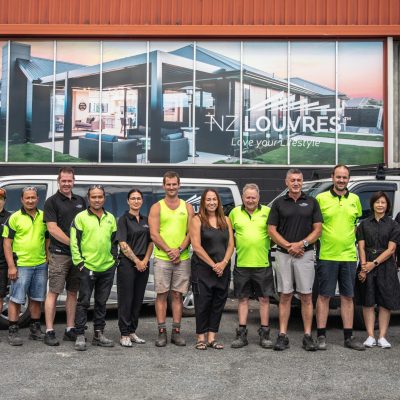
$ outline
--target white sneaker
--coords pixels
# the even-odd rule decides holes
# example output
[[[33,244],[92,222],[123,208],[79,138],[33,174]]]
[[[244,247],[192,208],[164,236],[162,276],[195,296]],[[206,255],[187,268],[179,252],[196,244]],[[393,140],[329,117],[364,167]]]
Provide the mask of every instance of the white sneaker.
[[[378,346],[382,348],[387,349],[391,348],[391,344],[386,340],[387,339],[383,337],[378,339]]]
[[[132,333],[129,335],[129,339],[130,337],[131,342],[139,344],[143,344],[147,342],[143,339],[137,336],[136,333]]]
[[[129,337],[127,336],[122,336],[120,340],[120,345],[124,347],[132,347],[132,343]]]
[[[377,345],[376,339],[373,337],[369,336],[364,342],[364,346],[369,348],[373,347]]]

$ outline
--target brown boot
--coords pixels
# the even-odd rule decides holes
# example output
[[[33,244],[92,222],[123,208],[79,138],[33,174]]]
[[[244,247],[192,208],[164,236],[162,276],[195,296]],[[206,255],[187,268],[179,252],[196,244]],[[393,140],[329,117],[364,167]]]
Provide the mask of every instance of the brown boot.
[[[178,346],[186,346],[186,342],[184,338],[181,336],[180,329],[178,328],[173,328],[171,336],[171,343],[173,343]]]
[[[155,342],[155,346],[158,347],[165,347],[167,344],[167,336],[166,329],[164,328],[160,328],[159,331],[157,340]]]

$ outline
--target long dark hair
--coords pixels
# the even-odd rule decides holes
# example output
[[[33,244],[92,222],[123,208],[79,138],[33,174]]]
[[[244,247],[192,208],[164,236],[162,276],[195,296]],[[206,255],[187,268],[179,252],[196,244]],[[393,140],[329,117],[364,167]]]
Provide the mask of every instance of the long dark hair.
[[[222,206],[221,199],[218,193],[215,189],[210,188],[206,188],[202,194],[200,203],[200,207],[198,215],[202,224],[209,228],[211,227],[209,220],[209,216],[205,204],[206,196],[208,192],[212,192],[217,196],[218,206],[216,210],[217,224],[218,229],[227,229],[227,224],[224,212]]]

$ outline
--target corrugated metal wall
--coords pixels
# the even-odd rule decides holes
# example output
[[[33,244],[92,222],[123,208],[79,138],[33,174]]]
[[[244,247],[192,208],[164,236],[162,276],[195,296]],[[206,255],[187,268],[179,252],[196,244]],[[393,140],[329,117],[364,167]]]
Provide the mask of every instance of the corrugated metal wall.
[[[58,29],[53,25],[59,25],[58,32],[61,33],[64,25],[75,25],[72,34],[80,32],[77,26],[86,27],[96,25],[114,26],[114,29],[101,32],[97,29],[90,31],[99,34],[110,34],[117,33],[116,27],[121,25],[144,26],[146,33],[149,25],[155,28],[160,25],[170,27],[166,32],[179,34],[179,29],[185,26],[197,27],[197,31],[192,29],[181,31],[182,34],[201,32],[209,25],[219,27],[213,34],[232,34],[237,27],[242,34],[241,26],[259,26],[248,34],[255,34],[264,32],[266,27],[287,27],[277,32],[301,35],[301,26],[335,26],[346,29],[342,32],[356,31],[361,26],[370,27],[370,34],[399,34],[400,18],[400,0],[0,0],[0,34],[18,32],[16,25],[41,25],[39,35],[46,32],[45,25],[52,25],[52,32]],[[326,30],[326,34],[333,34],[338,31]],[[303,33],[307,36],[311,31],[306,29]],[[36,34],[28,29],[27,33]]]

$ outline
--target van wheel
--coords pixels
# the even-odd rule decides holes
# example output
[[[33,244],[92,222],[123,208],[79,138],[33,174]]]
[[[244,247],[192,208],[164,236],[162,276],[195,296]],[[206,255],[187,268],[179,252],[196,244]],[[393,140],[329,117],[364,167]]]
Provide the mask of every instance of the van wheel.
[[[8,313],[9,295],[7,295],[3,300],[3,309],[1,314],[0,315],[0,329],[8,329],[9,324],[8,321]],[[27,301],[24,306],[23,304],[21,307],[21,311],[19,319],[19,326],[21,327],[25,327],[29,324],[30,318],[30,314],[28,304],[28,298]]]
[[[194,300],[194,296],[192,291],[190,289],[187,293],[183,294],[183,305],[182,316],[185,317],[191,317],[195,316]],[[170,293],[168,296],[168,310],[171,315],[172,313],[172,298]]]

